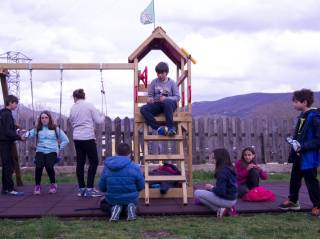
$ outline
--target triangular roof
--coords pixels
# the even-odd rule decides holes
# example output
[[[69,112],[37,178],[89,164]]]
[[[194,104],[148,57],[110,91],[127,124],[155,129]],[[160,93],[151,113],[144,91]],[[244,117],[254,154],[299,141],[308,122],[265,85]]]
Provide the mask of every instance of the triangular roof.
[[[172,60],[176,65],[180,67],[181,65],[181,60],[184,59],[184,65],[187,61],[187,56],[182,52],[180,48],[166,33],[161,27],[157,27],[147,39],[128,57],[128,61],[129,63],[133,63],[135,58],[137,58],[139,62],[140,61],[152,50],[162,50],[162,52],[168,56],[168,58]]]

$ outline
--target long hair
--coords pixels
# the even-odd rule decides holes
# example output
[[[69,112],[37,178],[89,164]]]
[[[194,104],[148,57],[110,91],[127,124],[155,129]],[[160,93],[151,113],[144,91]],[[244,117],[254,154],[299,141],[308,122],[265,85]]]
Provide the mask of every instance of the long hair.
[[[230,155],[226,149],[224,148],[218,148],[213,151],[214,156],[216,165],[215,170],[214,177],[217,178],[217,176],[221,169],[222,169],[226,166],[234,170],[234,168],[231,161]]]
[[[42,130],[43,125],[41,121],[41,116],[44,114],[48,116],[49,117],[48,128],[51,130],[56,130],[56,127],[58,127],[54,124],[53,119],[50,112],[48,111],[42,111],[39,116],[38,119],[36,129],[38,133],[41,129]]]
[[[241,166],[245,168],[249,165],[248,164],[245,159],[244,156],[245,152],[248,151],[252,153],[253,155],[256,156],[255,149],[254,151],[253,147],[247,147],[243,149],[241,155]],[[253,160],[250,162],[256,164],[255,157],[254,156]]]

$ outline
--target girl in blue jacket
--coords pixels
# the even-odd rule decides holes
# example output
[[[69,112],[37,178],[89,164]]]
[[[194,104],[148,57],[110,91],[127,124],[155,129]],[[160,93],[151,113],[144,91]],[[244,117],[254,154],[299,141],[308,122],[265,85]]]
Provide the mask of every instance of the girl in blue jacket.
[[[237,187],[236,174],[230,158],[230,156],[227,150],[223,148],[213,150],[213,155],[215,162],[216,166],[214,176],[216,180],[215,187],[211,184],[205,184],[205,190],[197,190],[194,192],[195,200],[200,202],[208,207],[214,211],[217,211],[217,217],[220,218],[226,215],[235,215],[235,205],[237,201]]]
[[[49,193],[57,193],[57,186],[56,182],[55,177],[54,165],[59,155],[60,158],[62,152],[69,141],[63,130],[60,130],[54,123],[51,115],[49,111],[43,111],[38,118],[36,128],[26,132],[25,137],[26,139],[30,139],[36,137],[36,147],[35,166],[36,164],[35,173],[35,182],[34,195],[40,195],[41,191],[41,179],[44,166],[50,179]]]

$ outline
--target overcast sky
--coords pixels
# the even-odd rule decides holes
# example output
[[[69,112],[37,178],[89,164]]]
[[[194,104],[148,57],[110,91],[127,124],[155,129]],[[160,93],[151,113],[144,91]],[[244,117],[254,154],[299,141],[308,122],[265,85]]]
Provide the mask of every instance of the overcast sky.
[[[302,88],[320,89],[320,0],[314,0],[240,0],[155,0],[156,25],[161,26],[178,45],[187,49],[198,62],[192,69],[193,102],[215,100],[228,96],[256,92],[289,92]],[[142,25],[139,20],[140,14],[151,0],[86,0],[1,0],[0,9],[0,53],[11,51],[19,51],[33,59],[32,63],[41,62],[77,62],[100,63],[127,62],[128,57],[152,32],[154,24]],[[132,116],[133,108],[133,73],[129,71],[103,71],[103,77],[107,95],[108,114],[112,117]],[[67,114],[73,102],[71,96],[73,89],[83,87],[87,94],[87,100],[95,104],[96,108],[101,109],[100,84],[100,71],[71,71],[64,74],[63,95],[63,113]],[[59,71],[34,71],[33,76],[35,103],[49,109],[59,111]],[[153,51],[140,64],[140,68],[149,67],[150,78],[155,78],[154,67],[158,61],[170,61],[164,55]],[[21,72],[21,102],[27,106],[31,103],[28,72]],[[175,68],[170,75],[174,76]]]

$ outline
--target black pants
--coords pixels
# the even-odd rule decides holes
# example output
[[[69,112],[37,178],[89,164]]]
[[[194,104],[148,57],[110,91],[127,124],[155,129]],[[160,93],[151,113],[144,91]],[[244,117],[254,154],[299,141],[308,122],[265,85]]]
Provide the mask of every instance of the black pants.
[[[294,163],[293,164],[291,173],[290,184],[289,200],[295,203],[298,201],[299,197],[299,191],[301,187],[302,182],[302,178],[304,178],[305,184],[306,184],[310,199],[313,204],[313,207],[317,207],[320,208],[320,189],[319,182],[317,178],[317,168],[314,168],[305,170],[301,170],[300,167],[300,161],[298,161]]]
[[[0,155],[2,162],[2,191],[10,191],[14,190],[14,183],[12,177],[14,170],[13,151],[14,142],[13,142],[4,141],[0,142]]]
[[[41,152],[36,152],[35,161],[36,166],[35,171],[35,181],[36,185],[40,185],[41,183],[41,179],[44,166],[50,180],[50,183],[54,183],[56,182],[55,178],[54,163],[57,157],[57,153],[53,152],[48,154],[45,154]]]
[[[245,184],[239,185],[238,190],[238,197],[240,198],[244,196],[249,190],[255,187],[259,186],[260,177],[259,172],[257,169],[253,168],[249,171],[247,180]]]
[[[170,128],[174,126],[173,121],[173,114],[177,107],[177,105],[175,101],[170,99],[166,99],[162,102],[156,102],[151,104],[147,104],[141,107],[140,111],[144,118],[147,124],[148,125],[155,130],[159,129],[159,125],[156,121],[154,117],[155,116],[159,115],[160,113],[164,112],[166,120],[166,125]]]
[[[88,173],[87,180],[87,187],[89,188],[93,188],[94,186],[94,181],[98,164],[99,163],[98,159],[98,155],[95,140],[93,139],[89,140],[74,140],[77,158],[77,164],[76,171],[79,187],[80,188],[84,188],[86,187],[84,179],[84,169],[86,161],[86,157],[88,157],[89,163]]]

